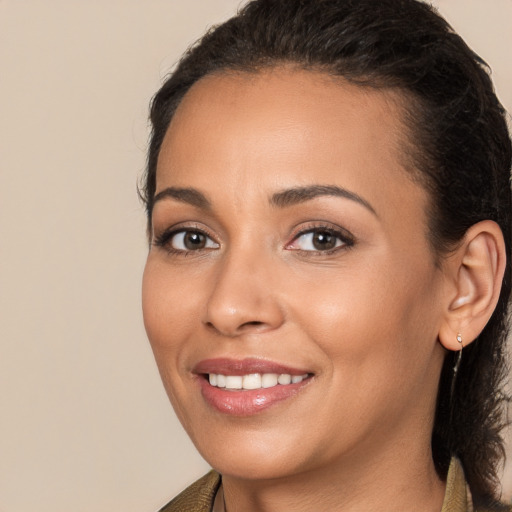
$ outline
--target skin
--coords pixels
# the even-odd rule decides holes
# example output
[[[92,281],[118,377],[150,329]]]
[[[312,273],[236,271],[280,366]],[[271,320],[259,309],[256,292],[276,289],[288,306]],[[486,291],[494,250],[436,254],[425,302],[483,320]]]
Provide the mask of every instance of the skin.
[[[392,93],[360,88],[310,71],[279,68],[252,74],[224,74],[203,78],[191,88],[178,108],[163,142],[157,169],[157,195],[169,187],[195,189],[209,201],[208,209],[194,200],[164,196],[154,204],[152,242],[171,228],[205,232],[208,236],[205,249],[184,251],[177,234],[163,245],[151,244],[143,281],[143,304],[145,325],[167,393],[183,425],[203,457],[222,474],[227,511],[378,510],[441,510],[445,486],[434,471],[430,443],[439,376],[444,354],[439,338],[454,288],[450,265],[437,262],[427,237],[427,194],[406,171],[400,150],[406,138],[398,100]],[[308,370],[313,376],[297,395],[251,416],[236,417],[215,411],[202,397],[193,367],[201,360],[219,357],[264,359]],[[365,202],[325,194],[296,204],[276,205],[269,198],[286,189],[318,185],[343,187]],[[297,233],[314,229],[339,231],[350,236],[331,252],[314,249],[310,234],[298,239]]]

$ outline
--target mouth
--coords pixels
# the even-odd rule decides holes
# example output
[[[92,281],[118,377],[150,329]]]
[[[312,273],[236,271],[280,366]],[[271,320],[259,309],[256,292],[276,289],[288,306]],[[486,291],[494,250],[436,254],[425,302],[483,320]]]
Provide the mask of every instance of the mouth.
[[[198,377],[202,397],[210,407],[221,413],[236,416],[249,416],[274,406],[295,396],[313,380],[314,374],[302,368],[294,368],[258,359],[233,360],[229,359],[214,359],[203,361],[196,366],[193,371]]]
[[[295,375],[284,373],[280,374],[274,373],[252,373],[244,375],[229,375],[211,373],[206,376],[210,385],[219,388],[223,388],[227,390],[249,390],[266,389],[278,386],[286,386],[292,384],[299,384],[311,375],[307,373],[300,375]]]

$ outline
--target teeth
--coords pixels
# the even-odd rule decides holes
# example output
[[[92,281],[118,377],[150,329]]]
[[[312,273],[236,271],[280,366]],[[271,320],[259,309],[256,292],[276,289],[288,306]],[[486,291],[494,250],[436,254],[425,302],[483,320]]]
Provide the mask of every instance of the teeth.
[[[215,377],[217,377],[217,387],[221,388],[225,388],[226,386],[226,378],[224,375],[220,374],[219,374]]]
[[[243,376],[243,378],[242,385],[243,389],[251,390],[253,389],[257,389],[261,388],[262,382],[262,376],[259,374],[250,374]]]
[[[286,385],[291,383],[292,382],[292,378],[291,375],[287,374],[280,374],[278,378],[278,383],[282,385]]]
[[[261,381],[262,388],[268,388],[276,386],[278,383],[278,375],[276,374],[263,374],[262,377],[262,383]]]
[[[308,374],[299,375],[281,374],[275,374],[271,373],[263,374],[254,373],[241,376],[234,376],[219,374],[209,374],[209,382],[211,386],[233,390],[252,390],[273,387],[277,385],[285,385],[299,383],[308,377]]]
[[[242,389],[242,380],[243,380],[242,376],[226,376],[225,381],[225,385],[226,389]]]

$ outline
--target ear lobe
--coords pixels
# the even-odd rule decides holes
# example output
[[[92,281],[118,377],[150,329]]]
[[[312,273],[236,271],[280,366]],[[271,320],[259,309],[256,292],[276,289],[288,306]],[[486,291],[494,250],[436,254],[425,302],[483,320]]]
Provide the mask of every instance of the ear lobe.
[[[506,259],[505,245],[501,230],[495,222],[487,220],[473,225],[467,232],[462,243],[450,258],[453,263],[449,265],[449,271],[455,284],[456,295],[450,299],[445,315],[445,319],[439,333],[439,339],[443,346],[449,350],[456,351],[460,349],[460,344],[457,340],[457,335],[461,333],[464,346],[474,341],[485,327],[495,308],[500,294]]]

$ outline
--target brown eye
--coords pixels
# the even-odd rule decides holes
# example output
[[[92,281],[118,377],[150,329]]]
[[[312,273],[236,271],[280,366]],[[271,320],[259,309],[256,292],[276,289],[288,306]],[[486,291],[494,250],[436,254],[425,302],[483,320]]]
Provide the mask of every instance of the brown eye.
[[[330,251],[340,248],[352,246],[354,242],[353,238],[348,233],[326,228],[316,228],[314,229],[310,229],[301,233],[293,240],[291,244],[287,245],[287,249],[292,250],[297,250],[305,252],[318,253],[327,253]]]
[[[336,247],[337,239],[335,235],[326,231],[318,231],[313,233],[312,240],[312,244],[314,248],[320,251],[324,250],[328,250],[332,249]]]
[[[219,247],[219,244],[215,242],[207,235],[204,232],[196,230],[183,230],[175,232],[167,241],[159,245],[168,245],[173,251],[180,252],[185,252],[196,251],[204,249],[215,249]]]
[[[187,250],[192,250],[201,249],[206,246],[206,237],[204,234],[197,232],[189,231],[184,233],[183,240],[183,244]]]

